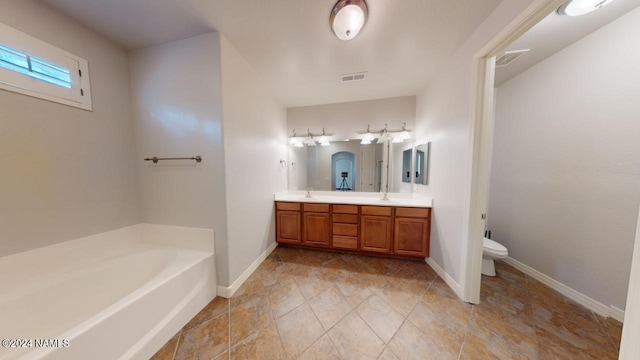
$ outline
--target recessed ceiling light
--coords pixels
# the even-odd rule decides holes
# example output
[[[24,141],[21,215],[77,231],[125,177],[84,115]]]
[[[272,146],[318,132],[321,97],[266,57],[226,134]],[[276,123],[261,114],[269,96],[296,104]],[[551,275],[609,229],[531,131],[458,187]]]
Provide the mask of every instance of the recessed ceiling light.
[[[573,16],[578,16],[586,14],[599,9],[614,0],[570,0],[558,9],[558,13],[562,15]]]
[[[334,6],[331,12],[330,19],[330,23],[333,31],[340,40],[346,41],[355,38],[361,30],[366,22],[368,14],[368,8],[365,0],[339,0]]]

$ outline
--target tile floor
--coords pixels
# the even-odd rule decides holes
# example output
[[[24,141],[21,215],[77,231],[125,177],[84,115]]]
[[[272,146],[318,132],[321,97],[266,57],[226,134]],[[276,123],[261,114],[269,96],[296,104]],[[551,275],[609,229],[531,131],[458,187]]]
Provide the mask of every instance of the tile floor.
[[[482,277],[481,305],[474,306],[460,301],[428,265],[418,262],[278,247],[262,264],[231,299],[216,298],[154,355],[153,360],[216,359],[507,359],[617,359],[622,324],[598,316],[504,263],[497,262],[497,278]]]

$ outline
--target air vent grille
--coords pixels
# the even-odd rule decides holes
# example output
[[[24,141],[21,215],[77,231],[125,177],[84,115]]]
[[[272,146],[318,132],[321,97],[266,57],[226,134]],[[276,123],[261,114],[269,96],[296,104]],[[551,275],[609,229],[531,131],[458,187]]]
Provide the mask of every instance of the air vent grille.
[[[504,67],[508,65],[514,61],[522,55],[530,51],[530,49],[522,49],[524,50],[520,50],[508,51],[506,52],[496,60],[496,67]]]
[[[366,72],[361,72],[357,73],[347,74],[341,76],[342,82],[348,82],[365,80],[366,76]]]

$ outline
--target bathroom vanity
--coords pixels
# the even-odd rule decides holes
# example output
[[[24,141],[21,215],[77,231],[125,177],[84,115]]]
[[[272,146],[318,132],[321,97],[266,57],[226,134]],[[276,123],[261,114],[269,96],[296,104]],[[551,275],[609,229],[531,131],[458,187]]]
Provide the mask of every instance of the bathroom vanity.
[[[392,200],[381,200],[381,194],[372,194],[368,196],[354,196],[331,194],[307,198],[301,194],[276,194],[275,200],[276,220],[276,239],[279,244],[310,248],[327,249],[388,256],[393,257],[424,258],[429,256],[429,242],[431,218],[431,201],[427,199],[416,199],[403,194],[391,195]]]

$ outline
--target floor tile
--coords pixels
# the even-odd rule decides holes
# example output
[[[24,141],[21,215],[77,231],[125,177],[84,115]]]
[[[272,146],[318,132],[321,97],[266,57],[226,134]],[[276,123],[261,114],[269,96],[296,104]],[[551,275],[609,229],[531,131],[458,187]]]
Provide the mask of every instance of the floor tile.
[[[231,319],[230,333],[231,345],[233,346],[242,341],[260,329],[260,328],[273,323],[273,319],[269,304],[265,298],[255,298],[244,303],[232,309],[230,313]]]
[[[360,279],[355,275],[350,274],[337,280],[334,284],[335,287],[345,299],[349,305],[355,308],[358,305],[367,298],[373,294],[372,289],[368,284]]]
[[[309,305],[325,330],[329,330],[331,328],[339,321],[347,315],[355,307],[349,303],[345,299],[336,288],[332,286],[332,287],[323,292],[309,301]]]
[[[590,352],[597,351],[601,348],[606,347],[613,347],[613,344],[602,328],[593,314],[589,310],[582,312],[566,313],[559,311],[552,311],[547,308],[533,303],[533,310],[535,326],[539,329],[543,329],[548,332],[579,348]]]
[[[539,358],[541,360],[572,360],[581,359],[590,360],[612,360],[617,359],[617,353],[612,349],[603,348],[593,352],[591,352],[574,344],[554,335],[543,329],[537,329],[538,348]]]
[[[304,304],[277,320],[277,327],[287,359],[293,359],[302,353],[324,334],[324,330],[311,309],[308,304]]]
[[[352,312],[332,328],[328,333],[331,339],[336,346],[341,356],[345,359],[376,359],[382,351],[385,345],[378,337],[360,317],[356,312]]]
[[[363,266],[364,272],[372,272],[384,275],[390,276],[398,272],[407,262],[407,260],[393,259],[377,257],[378,258],[374,258]]]
[[[426,292],[422,298],[422,301],[430,306],[439,310],[456,319],[469,318],[471,313],[471,305],[460,300],[458,297],[448,286],[442,279],[438,277]]]
[[[623,324],[620,322],[611,318],[607,318],[600,321],[601,325],[604,327],[605,331],[612,341],[615,347],[615,348],[619,350],[622,333],[622,328]]]
[[[399,360],[399,359],[387,346],[383,351],[378,358],[378,360]]]
[[[260,266],[256,269],[252,275],[253,278],[257,278],[266,275],[275,271],[285,271],[285,265],[283,261],[279,257],[276,253],[276,255],[271,254],[274,256],[270,256],[264,260]]]
[[[284,263],[291,262],[297,262],[302,261],[303,257],[304,257],[305,251],[301,249],[297,248],[281,246],[279,246],[271,253],[278,256]]]
[[[154,355],[153,360],[190,359],[224,360],[231,359],[370,359],[527,359],[554,360],[558,359],[613,360],[617,357],[622,325],[614,320],[601,317],[503,262],[496,261],[496,277],[482,276],[481,304],[473,306],[463,302],[426,263],[320,251],[277,247],[229,300],[216,297]]]
[[[383,288],[378,288],[374,289],[374,293],[384,300],[388,304],[404,317],[408,316],[412,310],[419,301],[419,297],[405,290],[399,283],[392,280],[389,280]]]
[[[398,271],[393,277],[405,277],[405,278],[421,280],[429,282],[433,281],[437,276],[436,272],[427,264],[423,261],[407,261],[403,268]]]
[[[180,332],[178,332],[153,356],[150,360],[173,360],[177,345],[180,334]]]
[[[401,285],[405,290],[418,297],[422,297],[437,276],[437,274],[425,263],[419,263],[414,261],[410,261],[401,269],[392,276],[393,281],[394,281]]]
[[[424,334],[409,321],[405,321],[396,334],[389,343],[389,347],[399,359],[432,360],[454,360],[458,357],[452,355],[436,345],[440,339],[436,338],[431,338]]]
[[[387,304],[379,297],[375,295],[365,300],[358,306],[356,310],[360,316],[369,326],[385,343],[389,342],[404,320],[405,318]]]
[[[263,326],[231,349],[231,359],[246,360],[260,359],[269,360],[280,360],[285,358],[283,350],[275,323],[270,323],[269,325]]]
[[[426,303],[421,301],[416,306],[407,319],[408,321],[423,333],[426,338],[433,342],[430,347],[434,349],[439,353],[447,353],[452,356],[457,357],[461,348],[470,318],[471,313],[464,315],[457,315],[456,311],[450,314],[444,309],[436,308]]]
[[[208,304],[193,318],[183,327],[187,329],[224,314],[228,314],[229,310],[229,299],[224,298],[220,297],[216,297]]]
[[[474,360],[477,359],[493,359],[500,360],[504,359],[525,360],[538,360],[536,336],[532,338],[520,335],[516,332],[512,333],[496,333],[472,320],[469,326],[461,353],[460,354],[460,359]]]
[[[233,295],[229,300],[230,302],[230,307],[233,308],[243,303],[252,299],[258,298],[262,298],[267,296],[266,290],[259,278],[250,277]]]
[[[175,360],[208,360],[212,359],[228,350],[229,346],[229,316],[225,314],[208,321],[192,327],[183,331],[178,342],[178,347],[175,356]]]
[[[342,358],[338,352],[338,351],[328,335],[325,334],[301,355],[296,360],[341,360]]]
[[[326,271],[322,271],[322,268],[311,268],[304,274],[300,274],[294,275],[295,281],[303,295],[306,299],[310,299],[326,290],[332,288],[336,277]]]
[[[301,304],[305,302],[305,299],[302,293],[294,281],[283,281],[285,282],[274,284],[268,291],[268,297],[274,319],[278,319]]]

